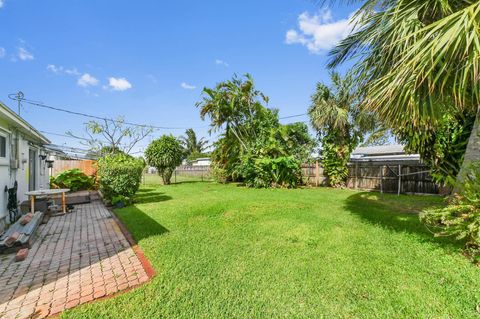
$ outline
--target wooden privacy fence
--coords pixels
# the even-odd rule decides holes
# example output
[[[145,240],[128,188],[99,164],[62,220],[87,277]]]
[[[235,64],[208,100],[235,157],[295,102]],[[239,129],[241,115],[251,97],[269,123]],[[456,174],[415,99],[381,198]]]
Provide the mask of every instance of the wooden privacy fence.
[[[302,169],[302,173],[303,181],[306,185],[312,185],[319,186],[324,184],[326,180],[326,178],[323,173],[323,168],[319,162],[318,161],[312,164],[302,164],[301,169]]]
[[[325,178],[323,174],[323,168],[317,161],[316,163],[302,164],[302,174],[304,183],[308,185],[313,185],[320,186],[325,182]],[[203,179],[211,179],[211,170],[209,165],[201,165],[197,166],[185,165],[178,166],[175,171],[175,174],[179,176],[196,177]]]
[[[400,164],[368,163],[356,162],[349,164],[349,175],[347,185],[350,188],[370,190],[375,190],[388,193],[396,193],[439,194],[439,187],[433,180],[428,167],[421,164]]]
[[[401,164],[368,162],[355,162],[349,164],[349,174],[347,182],[347,187],[355,189],[374,190],[389,193],[394,193],[439,194],[439,187],[433,180],[428,167],[422,164],[405,163]],[[321,162],[302,164],[302,174],[305,185],[319,186],[324,185],[326,180]],[[208,165],[197,166],[181,165],[175,171],[176,176],[184,176],[204,180],[211,179],[211,171]]]
[[[66,170],[75,169],[75,168],[80,170],[84,173],[89,176],[95,176],[97,171],[96,160],[54,160],[51,172],[51,176],[55,176]]]

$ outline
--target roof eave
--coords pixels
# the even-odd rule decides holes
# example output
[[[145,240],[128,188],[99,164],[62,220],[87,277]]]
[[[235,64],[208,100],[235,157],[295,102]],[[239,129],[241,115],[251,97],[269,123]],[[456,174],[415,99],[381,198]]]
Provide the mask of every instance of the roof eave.
[[[9,120],[15,123],[20,126],[21,129],[28,134],[37,139],[37,141],[43,145],[49,144],[52,142],[42,134],[31,125],[28,122],[18,115],[7,106],[1,102],[0,103],[0,112],[4,113],[8,120]]]

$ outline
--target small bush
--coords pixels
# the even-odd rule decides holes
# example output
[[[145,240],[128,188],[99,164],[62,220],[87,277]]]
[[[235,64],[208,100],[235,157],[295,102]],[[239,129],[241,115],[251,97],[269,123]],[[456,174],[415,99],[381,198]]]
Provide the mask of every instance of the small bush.
[[[94,185],[94,178],[85,174],[79,169],[72,169],[63,172],[59,174],[59,175],[55,177],[50,179],[51,187],[54,188],[67,188],[72,191],[87,190],[92,189]]]
[[[130,205],[132,202],[131,198],[121,195],[115,195],[117,196],[113,196],[111,200],[112,205],[118,208],[122,208],[122,207]]]
[[[214,181],[224,184],[225,183],[228,181],[228,174],[226,169],[219,166],[218,163],[214,162],[212,162],[211,167],[210,166],[212,176]]]
[[[476,262],[480,262],[480,163],[471,166],[462,189],[462,193],[452,197],[450,203],[447,207],[439,209],[428,210],[422,213],[420,217],[423,222],[435,232],[435,236],[453,236],[458,240],[465,240],[465,252]]]
[[[302,180],[301,171],[301,165],[300,161],[291,156],[276,157],[278,158],[261,157],[257,158],[253,157],[243,157],[236,173],[242,178],[248,187],[264,188],[273,187],[282,187],[291,188],[296,187],[301,184]]]
[[[183,147],[178,139],[171,135],[164,135],[150,143],[145,152],[146,161],[151,166],[156,168],[165,185],[170,185],[172,175],[176,167],[180,165],[185,155]]]
[[[142,174],[145,164],[143,160],[134,158],[128,155],[122,154],[116,154],[114,155],[108,155],[99,159],[98,162],[98,172],[100,189],[103,194],[108,200],[112,200],[116,196],[120,195],[128,198],[134,195],[138,191],[141,181]]]

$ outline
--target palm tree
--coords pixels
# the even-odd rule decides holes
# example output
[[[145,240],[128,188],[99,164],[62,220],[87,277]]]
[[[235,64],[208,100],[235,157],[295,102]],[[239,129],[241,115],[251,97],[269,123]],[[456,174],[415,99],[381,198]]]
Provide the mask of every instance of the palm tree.
[[[200,154],[205,150],[206,144],[209,142],[202,138],[198,141],[197,138],[195,131],[191,128],[190,128],[185,131],[185,136],[180,137],[180,139],[186,152],[187,156],[193,154]]]
[[[354,31],[337,46],[331,53],[330,67],[335,67],[350,59],[355,58],[355,84],[362,92],[361,107],[375,112],[391,127],[400,127],[406,123],[412,123],[416,125],[434,125],[439,116],[448,110],[472,112],[477,115],[464,157],[462,168],[457,178],[459,182],[463,181],[467,164],[480,159],[480,87],[478,83],[480,76],[480,0],[366,0],[354,17],[355,24]]]
[[[309,113],[312,125],[317,131],[322,147],[322,152],[324,171],[328,178],[328,183],[332,186],[343,186],[348,175],[348,171],[347,164],[350,158],[350,154],[356,146],[364,140],[365,135],[369,134],[372,140],[380,138],[386,134],[386,130],[382,129],[377,123],[376,118],[372,112],[363,111],[358,108],[358,96],[354,90],[352,74],[348,74],[342,78],[339,73],[331,72],[331,88],[318,82],[315,94],[312,97],[312,104],[309,109]]]
[[[239,142],[241,147],[245,149],[246,145],[248,139],[256,136],[256,129],[252,124],[257,118],[262,117],[266,110],[261,103],[268,103],[268,97],[264,95],[261,91],[255,89],[253,78],[250,74],[245,74],[244,80],[235,75],[229,80],[217,84],[215,88],[204,88],[203,93],[202,100],[195,104],[200,108],[200,115],[202,120],[209,116],[211,123],[211,129],[216,132],[225,126],[225,136],[234,136]]]

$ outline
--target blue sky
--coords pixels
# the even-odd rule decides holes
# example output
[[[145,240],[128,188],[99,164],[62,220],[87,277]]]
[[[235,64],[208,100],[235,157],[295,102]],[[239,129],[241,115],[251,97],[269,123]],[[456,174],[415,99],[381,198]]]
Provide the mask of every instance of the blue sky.
[[[229,78],[234,74],[251,73],[255,79],[257,87],[270,97],[269,107],[279,108],[281,116],[305,113],[309,105],[309,100],[317,81],[328,82],[327,51],[349,32],[348,19],[356,8],[347,6],[321,7],[314,1],[301,0],[181,1],[52,1],[0,0],[0,100],[16,110],[16,104],[6,96],[21,89],[27,98],[43,102],[49,105],[107,117],[125,116],[129,121],[167,127],[194,127],[200,136],[208,136],[207,122],[202,122],[194,105],[200,98],[202,88]],[[39,130],[63,134],[69,130],[80,135],[87,119],[25,105],[21,115]],[[78,146],[77,140],[45,134],[55,143]],[[154,131],[153,138],[165,133],[182,134],[183,130]],[[139,147],[149,143],[145,140]]]

